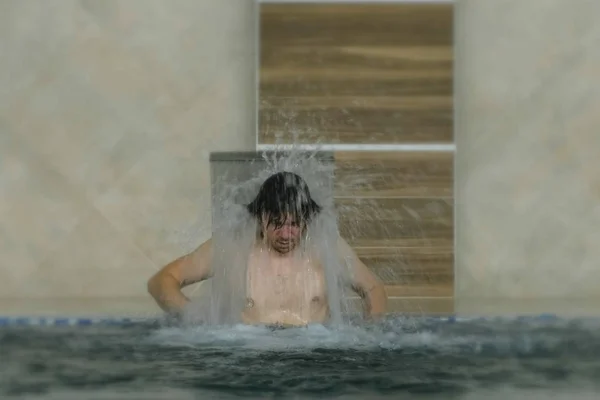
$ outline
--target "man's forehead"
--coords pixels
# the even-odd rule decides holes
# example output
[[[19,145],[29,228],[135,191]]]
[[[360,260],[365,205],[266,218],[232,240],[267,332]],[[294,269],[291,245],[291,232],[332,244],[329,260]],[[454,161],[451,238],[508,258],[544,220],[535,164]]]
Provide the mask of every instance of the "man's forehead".
[[[270,220],[285,221],[301,221],[303,218],[298,214],[286,213],[279,215],[272,215],[268,213],[265,213],[265,217]]]

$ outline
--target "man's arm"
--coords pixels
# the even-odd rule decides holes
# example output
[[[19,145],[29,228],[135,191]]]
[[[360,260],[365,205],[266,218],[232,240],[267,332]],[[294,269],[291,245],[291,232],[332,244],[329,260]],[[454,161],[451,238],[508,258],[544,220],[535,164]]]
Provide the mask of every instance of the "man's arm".
[[[375,275],[359,258],[354,251],[344,239],[340,237],[338,246],[340,254],[346,264],[349,268],[350,278],[350,286],[361,298],[363,302],[363,307],[365,315],[369,317],[375,317],[385,313],[387,304],[387,295],[383,284]]]
[[[209,278],[211,273],[210,269],[212,261],[212,241],[209,239],[192,252],[188,254],[178,258],[165,266],[150,278],[147,285],[148,291],[162,309],[168,313],[173,314],[180,314],[183,310],[190,300],[182,293],[181,289],[186,286],[202,281]]]

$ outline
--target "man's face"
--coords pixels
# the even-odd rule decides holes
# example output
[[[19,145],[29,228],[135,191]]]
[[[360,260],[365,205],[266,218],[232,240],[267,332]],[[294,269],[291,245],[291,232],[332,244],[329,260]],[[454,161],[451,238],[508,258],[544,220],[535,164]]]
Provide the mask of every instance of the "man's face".
[[[271,247],[278,252],[284,254],[291,252],[299,244],[304,226],[304,224],[299,224],[293,220],[290,216],[287,216],[282,226],[273,223],[268,226],[268,218],[263,218],[263,230],[265,238]]]

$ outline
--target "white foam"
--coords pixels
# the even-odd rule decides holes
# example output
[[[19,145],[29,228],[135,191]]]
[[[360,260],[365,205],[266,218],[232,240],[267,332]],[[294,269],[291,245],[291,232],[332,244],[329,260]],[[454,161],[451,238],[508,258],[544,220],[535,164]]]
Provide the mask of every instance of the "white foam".
[[[430,332],[407,333],[403,332],[376,330],[371,330],[355,326],[347,326],[332,328],[321,325],[311,325],[307,327],[272,330],[266,327],[256,326],[237,325],[230,327],[214,327],[164,328],[153,333],[148,339],[150,343],[167,346],[208,347],[216,346],[232,349],[248,349],[262,351],[305,351],[318,348],[367,350],[376,349],[423,348],[428,347],[443,348],[468,343],[471,338],[463,337],[445,338]]]
[[[327,326],[315,324],[307,327],[273,330],[267,327],[243,325],[225,326],[208,326],[161,328],[151,333],[147,340],[149,344],[164,346],[182,346],[199,348],[216,347],[233,350],[243,349],[261,351],[287,351],[300,352],[318,349],[361,350],[375,350],[382,349],[393,350],[402,349],[408,352],[433,349],[446,354],[470,353],[474,355],[491,351],[501,354],[515,354],[523,355],[541,351],[551,351],[562,348],[570,339],[568,333],[573,329],[595,335],[597,323],[592,322],[588,324],[581,322],[575,327],[561,321],[548,325],[543,330],[540,324],[515,325],[510,323],[482,323],[478,329],[476,324],[467,326],[459,323],[426,327],[418,327],[409,319],[397,319],[386,325],[373,325],[369,326],[345,325]]]

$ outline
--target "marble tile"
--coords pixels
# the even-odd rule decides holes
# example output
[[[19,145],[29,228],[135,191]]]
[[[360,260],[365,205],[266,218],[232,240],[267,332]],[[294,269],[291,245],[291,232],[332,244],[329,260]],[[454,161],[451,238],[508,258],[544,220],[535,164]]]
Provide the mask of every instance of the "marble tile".
[[[67,71],[63,72],[47,83],[37,86],[26,101],[16,102],[9,108],[10,114],[5,119],[13,132],[35,152],[41,156],[62,174],[75,182],[82,183],[85,179],[88,170],[100,161],[104,155],[112,151],[115,145],[130,129],[118,118],[121,113],[117,106],[101,96],[90,86]],[[56,101],[58,95],[61,101]]]
[[[22,190],[24,183],[29,175],[28,154],[24,153],[22,148],[17,144],[15,139],[8,128],[4,125],[0,123],[0,130],[4,133],[0,135],[0,191],[3,195],[0,196],[0,215],[3,215],[12,205],[11,193]]]
[[[0,312],[2,316],[29,317],[41,316],[50,317],[114,317],[153,318],[161,316],[163,313],[149,296],[142,297],[129,297],[109,298],[105,297],[91,298],[80,297],[76,298],[6,298],[0,299]]]
[[[103,152],[98,154],[98,157],[92,162],[80,165],[70,176],[72,182],[77,185],[90,201],[92,201],[100,196],[116,185],[132,169],[142,156],[148,153],[152,148],[156,146],[157,139],[138,131],[134,131],[130,133],[127,133],[110,148]]]
[[[94,202],[99,211],[124,235],[137,245],[159,266],[186,250],[198,245],[197,239],[188,236],[194,231],[210,232],[210,182],[201,169],[207,169],[208,162],[202,162],[195,158],[182,158],[174,157],[163,151],[156,151],[149,154],[130,170],[124,179]],[[185,194],[198,193],[204,191],[203,195],[195,198],[189,197]],[[209,222],[205,227],[197,225],[203,222]],[[195,180],[194,171],[199,171],[198,176]]]
[[[130,100],[128,95],[108,97],[96,89],[103,82],[90,82],[88,77],[81,76],[85,72],[71,65],[53,78],[32,90],[26,101],[15,101],[9,108],[10,114],[6,116],[5,121],[12,131],[34,152],[45,159],[52,167],[82,188],[92,198],[106,189],[106,179],[116,179],[130,167],[153,143],[153,139],[158,137],[156,119],[149,117],[153,110],[144,108],[143,105],[127,106],[122,104]],[[130,148],[132,152],[123,154],[124,148]],[[61,101],[56,101],[58,95]]]
[[[2,63],[0,77],[0,109],[3,117],[10,115],[8,106],[16,102],[25,101],[32,96],[37,87],[45,83],[61,70],[68,56],[70,44],[80,28],[82,23],[81,16],[74,0],[55,2],[47,2],[43,0],[33,0],[26,2],[0,2],[0,47],[2,51]]]
[[[70,297],[85,298],[108,297],[134,297],[147,295],[146,284],[147,280],[156,270],[155,266],[134,243],[120,233],[98,212],[94,212],[78,224],[66,241],[42,262],[35,273],[28,277],[21,285],[21,297],[31,298],[48,297]]]
[[[27,141],[30,147],[42,155],[65,176],[84,187],[92,198],[104,191],[111,177],[117,179],[147,148],[171,137],[171,126],[199,102],[212,111],[185,118],[186,137],[197,137],[196,131],[205,131],[208,138],[218,137],[217,130],[230,128],[226,123],[219,127],[217,120],[230,121],[248,119],[252,101],[252,68],[248,68],[253,58],[251,35],[239,36],[252,27],[247,22],[252,2],[233,1],[218,8],[214,2],[195,2],[183,1],[166,4],[162,2],[108,2],[98,5],[87,2],[66,4],[49,11],[70,14],[76,21],[70,30],[63,32],[61,45],[63,58],[46,78],[33,80],[9,101],[6,119],[13,131]],[[51,30],[38,46],[53,43],[56,39]],[[210,11],[214,15],[204,23],[198,23],[197,16]],[[121,152],[129,145],[138,152],[124,159]],[[224,36],[219,42],[197,38]],[[38,79],[47,71],[35,71]],[[232,131],[239,131],[239,126],[234,126]],[[50,23],[47,30],[56,26]]]
[[[92,207],[87,203],[77,190],[70,185],[67,180],[43,163],[24,153],[20,153],[22,159],[14,162],[15,168],[19,173],[19,180],[13,184],[11,190],[4,192],[2,196],[4,205],[0,217],[0,223],[9,241],[18,244],[19,248],[26,249],[29,258],[39,263],[52,251],[62,244],[78,223],[92,211]],[[3,254],[2,259],[7,255]]]
[[[145,281],[156,269],[210,236],[210,179],[208,157],[213,150],[250,150],[255,146],[254,45],[253,2],[241,0],[177,1],[72,1],[50,2],[35,0],[26,3],[0,2],[0,44],[5,61],[0,66],[0,245],[0,297],[29,296],[145,296]],[[201,293],[196,285],[186,290],[193,294]]]
[[[28,277],[35,275],[41,256],[31,249],[31,245],[12,234],[10,227],[0,223],[0,292],[4,297],[21,293],[20,289]]]
[[[221,71],[236,62],[254,48],[251,35],[246,34],[250,28],[249,17],[253,2],[234,0],[226,2],[206,1],[202,2],[180,1],[166,3],[152,0],[124,2],[109,1],[100,6],[88,2],[82,3],[85,10],[103,31],[102,40],[110,43],[104,44],[95,37],[95,43],[81,43],[77,50],[82,65],[102,86],[106,94],[112,96],[124,95],[123,88],[130,88],[124,93],[133,93],[137,96],[134,104],[155,102],[156,108],[154,116],[159,123],[168,125],[175,121],[181,112],[187,110]],[[220,40],[203,40],[220,36]],[[205,16],[200,24],[198,17]],[[130,61],[122,66],[123,59]]]
[[[600,43],[600,30],[593,17],[600,12],[600,2],[578,2],[577,6],[561,1],[548,1],[542,9],[533,3],[514,1],[492,2],[464,1],[458,9],[456,42],[458,53],[462,55],[457,64],[458,108],[456,170],[456,298],[525,299],[543,299],[596,298],[600,282],[600,271],[597,266],[600,225],[600,136],[595,132],[600,124],[600,93],[592,83],[600,78],[600,57],[596,49]]]

